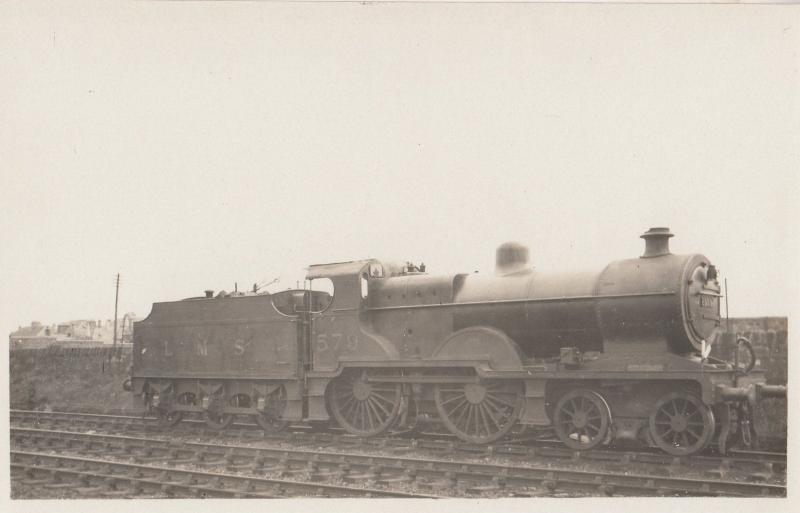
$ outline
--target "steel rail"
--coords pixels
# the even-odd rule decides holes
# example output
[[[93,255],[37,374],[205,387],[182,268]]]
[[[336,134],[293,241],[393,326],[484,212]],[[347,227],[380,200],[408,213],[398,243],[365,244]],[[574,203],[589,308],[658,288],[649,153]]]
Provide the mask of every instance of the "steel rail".
[[[147,485],[157,485],[161,488],[170,487],[208,493],[212,496],[226,496],[272,498],[310,495],[334,497],[383,497],[406,498],[437,498],[437,495],[419,494],[358,486],[350,486],[282,479],[163,466],[83,457],[79,456],[10,450],[12,469],[22,470],[30,475],[36,472],[48,472],[57,482],[61,474],[86,479],[120,480]],[[126,472],[121,474],[116,471]]]
[[[654,495],[749,496],[782,497],[786,495],[786,485],[725,480],[722,475],[717,479],[704,479],[639,473],[629,470],[625,473],[571,468],[554,468],[549,462],[545,465],[512,465],[401,456],[391,456],[315,450],[258,447],[189,442],[117,435],[105,435],[58,431],[11,428],[12,440],[22,445],[26,439],[34,442],[47,440],[47,449],[82,450],[114,456],[133,456],[139,460],[208,465],[251,470],[255,472],[271,469],[280,473],[303,473],[313,478],[334,476],[343,479],[355,479],[387,485],[397,482],[443,490],[456,490],[460,493],[551,493],[555,491],[575,491],[606,495],[612,494],[642,496]],[[54,442],[63,446],[54,448]]]
[[[578,451],[564,447],[561,442],[531,439],[501,441],[492,445],[478,445],[457,441],[450,434],[412,433],[413,437],[392,435],[380,437],[362,438],[347,434],[335,429],[310,431],[306,426],[294,426],[288,431],[277,433],[266,433],[254,424],[234,424],[235,428],[220,432],[208,429],[202,421],[185,420],[176,427],[163,429],[155,424],[155,419],[127,416],[62,412],[38,412],[12,409],[12,418],[21,416],[29,420],[62,422],[76,420],[93,428],[100,426],[92,421],[106,421],[113,425],[121,425],[125,431],[136,430],[151,434],[226,436],[232,438],[251,438],[283,441],[296,444],[310,444],[347,445],[359,448],[372,448],[398,451],[402,450],[429,451],[448,454],[465,453],[474,455],[498,456],[526,460],[545,458],[563,460],[594,461],[627,465],[634,463],[661,465],[667,465],[675,471],[699,467],[725,474],[738,467],[768,474],[786,474],[786,454],[760,451],[733,451],[728,455],[706,454],[678,457],[647,450],[635,450],[594,449],[587,451]]]

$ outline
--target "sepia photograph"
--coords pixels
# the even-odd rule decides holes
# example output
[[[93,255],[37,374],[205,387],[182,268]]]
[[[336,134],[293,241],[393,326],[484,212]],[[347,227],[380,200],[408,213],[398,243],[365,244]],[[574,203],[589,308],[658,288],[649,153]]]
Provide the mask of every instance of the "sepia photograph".
[[[0,407],[8,408],[0,453],[0,499],[6,511],[308,511],[496,511],[636,511],[790,511],[797,493],[795,416],[787,397],[798,380],[789,356],[800,287],[800,6],[794,2],[433,2],[7,2],[0,5],[0,185],[2,240],[0,330],[7,336]]]

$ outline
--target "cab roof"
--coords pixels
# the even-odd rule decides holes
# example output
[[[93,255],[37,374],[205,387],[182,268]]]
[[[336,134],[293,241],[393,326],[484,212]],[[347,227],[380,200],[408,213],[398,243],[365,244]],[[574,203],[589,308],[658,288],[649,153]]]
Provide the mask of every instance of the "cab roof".
[[[361,273],[365,267],[372,263],[378,263],[375,259],[362,260],[312,265],[308,267],[308,271],[306,279],[310,280],[323,277],[331,277],[347,275],[355,275]]]

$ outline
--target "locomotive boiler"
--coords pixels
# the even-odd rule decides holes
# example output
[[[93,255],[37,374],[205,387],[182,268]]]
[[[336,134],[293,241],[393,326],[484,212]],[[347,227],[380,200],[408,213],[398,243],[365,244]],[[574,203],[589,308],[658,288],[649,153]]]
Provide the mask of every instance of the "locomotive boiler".
[[[655,227],[643,234],[646,249],[641,257],[615,261],[593,272],[537,272],[529,266],[527,248],[511,242],[498,249],[495,274],[427,275],[423,266],[390,267],[374,259],[309,266],[306,287],[274,293],[224,294],[156,304],[147,318],[135,324],[132,387],[167,425],[177,422],[187,413],[203,415],[210,427],[225,428],[238,416],[250,416],[265,429],[278,430],[293,422],[334,421],[350,433],[366,437],[413,424],[416,417],[435,418],[462,440],[478,443],[497,441],[516,426],[551,427],[566,445],[580,450],[623,440],[639,440],[676,455],[692,454],[714,441],[723,453],[730,433],[748,424],[751,407],[764,396],[785,396],[785,388],[766,386],[762,375],[707,356],[720,320],[720,291],[717,268],[702,254],[674,255],[669,250],[669,229]],[[317,283],[326,282],[333,287],[322,292]]]

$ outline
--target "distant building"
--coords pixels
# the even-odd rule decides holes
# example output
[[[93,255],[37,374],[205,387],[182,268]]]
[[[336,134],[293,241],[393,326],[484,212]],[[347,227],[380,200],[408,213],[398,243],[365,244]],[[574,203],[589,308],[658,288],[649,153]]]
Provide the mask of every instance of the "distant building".
[[[114,343],[114,319],[100,320],[75,320],[58,323],[51,326],[45,325],[38,321],[33,321],[30,326],[21,327],[9,335],[9,345],[10,349],[44,347],[54,344],[75,346],[76,345],[87,345],[110,344]],[[134,312],[129,312],[117,321],[117,335],[116,342],[122,344],[131,343],[133,323],[139,319]]]
[[[56,341],[55,331],[51,326],[47,326],[38,321],[33,321],[29,326],[23,327],[21,326],[9,335],[9,344],[12,349],[21,346],[40,347],[48,345]]]

